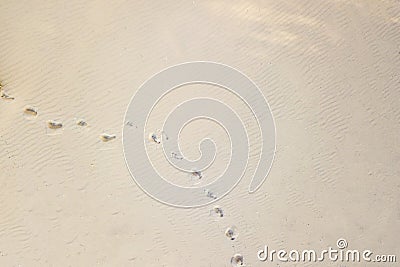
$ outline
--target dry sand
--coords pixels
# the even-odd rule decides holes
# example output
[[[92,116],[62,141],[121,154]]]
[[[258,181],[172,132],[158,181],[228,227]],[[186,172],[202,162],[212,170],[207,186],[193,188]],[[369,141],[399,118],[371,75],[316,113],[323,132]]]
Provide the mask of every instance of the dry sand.
[[[237,253],[243,255],[246,266],[276,266],[276,263],[259,262],[255,253],[266,244],[275,249],[324,249],[335,245],[338,238],[346,238],[351,249],[369,249],[377,253],[400,255],[400,179],[400,6],[398,1],[163,1],[156,2],[140,1],[2,1],[0,5],[0,77],[4,91],[15,99],[0,98],[0,266],[230,266],[230,258]],[[236,104],[248,125],[252,142],[251,162],[241,183],[226,197],[218,202],[224,213],[223,219],[209,216],[213,205],[195,209],[177,209],[158,203],[141,191],[131,178],[124,161],[121,139],[123,117],[130,98],[144,81],[165,67],[192,60],[216,61],[235,67],[248,75],[260,87],[267,98],[275,117],[277,132],[277,150],[275,162],[266,182],[254,195],[246,192],[257,161],[257,132],[249,113]],[[188,157],[197,157],[197,142],[206,134],[214,134],[216,140],[223,143],[227,140],[222,131],[202,131],[216,126],[197,123],[182,134],[182,147]],[[234,104],[236,100],[215,88],[193,88],[169,98],[171,102],[194,94],[220,96]],[[149,143],[149,152],[158,169],[185,185],[188,177],[177,177],[162,161],[161,148]],[[214,168],[204,177],[208,182],[222,169],[230,153],[222,150]],[[158,121],[173,104],[165,100],[154,115],[150,130],[157,129]],[[225,237],[225,230],[233,224],[240,235],[233,241]],[[305,263],[296,266],[341,266],[327,261],[319,264]],[[77,125],[78,119],[84,119],[87,125]]]

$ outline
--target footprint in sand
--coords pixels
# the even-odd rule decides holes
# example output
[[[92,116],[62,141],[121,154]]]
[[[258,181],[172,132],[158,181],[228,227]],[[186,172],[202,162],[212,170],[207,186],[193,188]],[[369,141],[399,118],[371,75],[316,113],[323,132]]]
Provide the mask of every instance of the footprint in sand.
[[[24,109],[24,114],[31,116],[37,116],[38,114],[38,109],[36,107],[32,106],[26,106]]]
[[[212,215],[218,217],[224,217],[224,214],[222,208],[219,206],[214,206],[212,210],[210,211],[210,215]]]
[[[53,129],[59,129],[63,127],[63,123],[59,121],[52,120],[48,120],[50,121],[47,121],[47,124],[48,128]]]
[[[86,121],[82,119],[78,119],[76,122],[76,123],[78,126],[82,126],[83,127],[88,125]]]
[[[232,227],[228,227],[225,232],[226,237],[227,237],[231,240],[233,241],[234,240],[239,236],[238,231],[236,227],[234,226],[230,226]]]
[[[231,259],[231,265],[235,267],[240,266],[245,266],[244,263],[243,256],[240,254],[235,254]]]
[[[116,135],[112,134],[102,133],[104,134],[100,135],[100,139],[104,142],[108,142],[112,140],[116,139]]]
[[[1,90],[0,93],[0,97],[5,100],[14,100],[15,98],[7,94],[5,91]]]

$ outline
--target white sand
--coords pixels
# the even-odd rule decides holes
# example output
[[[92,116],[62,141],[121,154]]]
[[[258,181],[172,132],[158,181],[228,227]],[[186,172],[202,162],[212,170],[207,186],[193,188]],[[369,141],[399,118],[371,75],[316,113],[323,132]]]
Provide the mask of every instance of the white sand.
[[[398,1],[173,1],[148,2],[128,1],[63,1],[0,1],[0,77],[4,90],[16,100],[0,100],[0,266],[230,266],[230,258],[236,253],[243,254],[246,266],[272,266],[276,264],[258,262],[256,252],[266,244],[275,249],[323,249],[335,245],[338,238],[346,238],[351,249],[369,249],[377,253],[400,255],[399,231],[400,227],[400,88],[400,6]],[[131,178],[124,161],[121,139],[123,117],[130,98],[146,79],[168,66],[192,60],[207,60],[220,62],[244,71],[264,92],[275,116],[277,131],[277,155],[270,175],[259,191],[250,195],[246,191],[256,165],[257,153],[257,133],[247,111],[238,107],[248,121],[253,142],[250,165],[241,183],[226,197],[218,202],[226,216],[217,220],[208,214],[213,205],[196,209],[177,209],[158,203],[141,191]],[[182,135],[182,146],[189,157],[197,157],[197,142],[202,136],[205,125],[197,124]],[[229,154],[223,150],[207,179],[222,170]],[[154,160],[164,174],[173,173],[161,160],[160,149],[153,147]],[[238,227],[239,235],[235,241],[229,241],[224,232],[231,225]],[[221,96],[236,101],[218,91],[209,88],[197,94]],[[39,109],[36,117],[22,113],[27,104]],[[115,134],[117,139],[105,143],[98,138],[102,133]],[[165,102],[152,125],[157,126],[170,102]],[[62,122],[64,128],[54,130],[47,127],[48,120]],[[316,265],[304,263],[297,266],[340,266],[329,261]],[[75,121],[84,118],[88,127],[77,126]],[[216,141],[227,141],[217,130]],[[188,182],[183,177],[175,177],[178,184]]]

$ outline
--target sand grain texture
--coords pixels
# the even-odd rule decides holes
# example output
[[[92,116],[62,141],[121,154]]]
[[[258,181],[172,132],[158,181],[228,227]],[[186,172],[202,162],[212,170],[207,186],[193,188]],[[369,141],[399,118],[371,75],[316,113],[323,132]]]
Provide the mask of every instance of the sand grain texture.
[[[345,237],[353,249],[369,249],[377,253],[396,254],[399,258],[400,200],[400,138],[400,6],[398,1],[164,1],[157,2],[139,1],[33,1],[25,2],[2,0],[0,4],[0,80],[6,93],[16,98],[11,101],[0,100],[0,266],[229,266],[233,254],[243,255],[246,266],[270,266],[257,260],[256,252],[266,244],[275,249],[323,249],[335,245],[338,238]],[[249,167],[239,186],[218,203],[225,213],[221,219],[209,215],[214,205],[195,209],[177,209],[160,204],[147,196],[131,179],[123,158],[121,136],[124,113],[131,97],[142,83],[165,67],[192,60],[217,61],[239,69],[247,75],[262,89],[274,114],[277,131],[277,147],[276,158],[267,180],[256,194],[248,194],[246,190],[256,166],[258,133],[254,130],[251,115],[239,104],[239,112],[249,125],[252,144]],[[188,156],[197,157],[197,142],[205,125],[197,124],[186,132],[181,144]],[[162,162],[161,149],[148,143],[155,164],[166,174],[175,174]],[[223,169],[229,154],[224,149],[217,164],[208,174],[204,173],[205,181]],[[159,108],[149,132],[157,130],[157,126],[170,107],[167,102]],[[50,120],[62,121],[63,127],[49,136],[46,122]],[[232,224],[240,233],[234,241],[227,239],[224,232]],[[25,106],[38,107],[38,116],[24,116]],[[116,139],[105,143],[98,137],[103,133],[115,135]],[[231,98],[214,89],[207,88],[209,94]],[[84,118],[87,127],[77,125],[77,118]],[[327,261],[318,266],[339,266]],[[185,177],[176,177],[178,182],[185,182]],[[224,143],[224,136],[217,135],[217,139]],[[296,266],[314,266],[308,262]],[[179,97],[190,97],[189,91]]]

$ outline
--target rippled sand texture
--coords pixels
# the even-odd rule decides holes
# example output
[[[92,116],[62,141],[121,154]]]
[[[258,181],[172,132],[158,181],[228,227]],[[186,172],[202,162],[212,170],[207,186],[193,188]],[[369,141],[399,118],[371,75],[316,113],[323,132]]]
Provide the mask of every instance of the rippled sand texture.
[[[162,1],[155,2],[143,1],[11,1],[1,0],[0,6],[0,81],[7,96],[0,99],[0,266],[230,266],[233,255],[241,255],[246,266],[271,266],[257,260],[256,252],[266,244],[273,249],[324,249],[335,245],[338,238],[346,238],[351,249],[369,249],[377,253],[400,254],[398,238],[400,226],[400,138],[400,6],[398,1]],[[216,215],[212,206],[189,210],[172,208],[156,202],[141,191],[131,178],[124,161],[121,139],[123,117],[130,98],[144,81],[165,67],[191,60],[207,60],[221,62],[241,70],[259,85],[268,100],[275,117],[277,130],[277,150],[275,162],[266,182],[255,194],[249,195],[246,190],[256,166],[257,154],[257,130],[250,127],[252,118],[243,108],[240,112],[249,123],[252,148],[249,167],[241,183],[226,197],[218,202],[224,216]],[[202,124],[196,124],[183,133],[182,145],[188,156],[197,157],[197,143],[202,136]],[[149,153],[161,172],[174,174],[162,160],[161,149],[154,143],[148,143]],[[229,154],[224,149],[211,173],[203,173],[205,181],[222,170]],[[157,130],[157,122],[171,107],[166,101],[164,113],[161,106],[149,132]],[[224,232],[234,225],[238,235],[233,241]],[[219,128],[216,138],[222,142],[226,139]],[[324,262],[317,266],[338,266],[337,263]],[[62,127],[48,125],[48,121],[62,123]],[[175,177],[178,182],[187,183],[186,177]],[[224,95],[215,89],[213,95]],[[311,266],[310,262],[297,265]],[[181,96],[190,96],[186,90]]]

